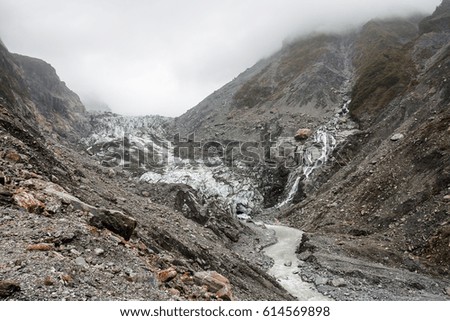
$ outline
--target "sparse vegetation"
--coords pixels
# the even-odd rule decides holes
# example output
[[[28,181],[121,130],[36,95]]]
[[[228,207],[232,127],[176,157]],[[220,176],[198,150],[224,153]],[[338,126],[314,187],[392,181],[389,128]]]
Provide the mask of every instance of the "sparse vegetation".
[[[414,37],[417,33],[415,25],[406,21],[395,21],[386,24],[373,21],[365,26],[359,38],[355,47],[356,51],[355,64],[358,76],[352,94],[352,102],[350,106],[350,110],[353,117],[365,123],[370,119],[374,118],[389,102],[407,89],[415,77],[416,71],[413,63],[409,55],[409,46],[405,43]]]
[[[327,52],[327,47],[329,43],[335,37],[328,35],[320,35],[322,34],[309,37],[303,40],[299,40],[285,45],[283,49],[280,61],[275,70],[271,70],[267,67],[251,80],[244,84],[234,97],[235,106],[238,108],[248,107],[252,108],[268,100],[276,99],[282,97],[285,93],[285,88],[294,78],[298,77],[309,68],[313,67],[318,58]],[[273,73],[275,73],[274,80],[271,79]]]

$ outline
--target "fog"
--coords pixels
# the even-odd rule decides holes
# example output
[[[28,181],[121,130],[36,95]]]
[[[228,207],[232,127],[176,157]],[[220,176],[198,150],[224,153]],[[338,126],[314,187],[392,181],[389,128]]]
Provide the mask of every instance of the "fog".
[[[75,1],[39,0],[0,0],[0,36],[10,51],[44,59],[55,67],[62,80],[82,97],[92,97],[107,104],[114,112],[130,115],[159,114],[169,116],[180,115],[262,58],[280,49],[283,40],[316,31],[337,31],[359,26],[372,18],[409,15],[413,13],[431,13],[441,1],[435,0],[230,0],[223,1],[205,0],[180,1],[170,0],[161,1],[79,0]]]

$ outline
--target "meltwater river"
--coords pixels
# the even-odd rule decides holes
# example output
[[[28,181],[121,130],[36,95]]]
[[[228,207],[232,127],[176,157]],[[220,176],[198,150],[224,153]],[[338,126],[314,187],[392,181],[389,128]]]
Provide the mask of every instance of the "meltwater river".
[[[320,301],[331,300],[319,292],[311,285],[309,283],[303,282],[300,276],[294,273],[299,271],[299,261],[296,255],[296,247],[300,242],[303,232],[293,228],[283,226],[267,225],[267,228],[275,231],[278,242],[273,245],[266,248],[265,250],[265,254],[274,260],[274,266],[267,272],[271,275],[276,278],[279,283],[291,294],[299,300],[304,301]]]

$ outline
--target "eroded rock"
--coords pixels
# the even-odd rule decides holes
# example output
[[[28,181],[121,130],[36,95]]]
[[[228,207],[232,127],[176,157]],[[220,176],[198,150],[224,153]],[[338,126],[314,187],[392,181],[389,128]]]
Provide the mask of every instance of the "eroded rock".
[[[395,135],[391,136],[390,140],[394,142],[397,141],[404,139],[405,136],[403,134],[397,133],[398,134],[393,134]]]
[[[230,281],[222,275],[214,271],[204,271],[202,272],[198,272],[194,274],[194,281],[197,285],[202,286],[207,286],[209,292],[215,293],[218,298],[225,300],[233,300],[233,296],[232,294]]]
[[[17,153],[17,151],[10,149],[4,153],[4,158],[9,161],[15,163],[20,162],[22,158],[21,157],[19,153]]]
[[[335,287],[345,287],[347,285],[345,279],[341,278],[336,278],[338,279],[334,279],[331,281],[331,285]]]
[[[34,197],[34,195],[24,190],[19,190],[13,197],[13,198],[17,205],[27,210],[28,212],[33,213],[39,214],[43,212],[45,208],[45,204],[40,201]]]
[[[121,236],[126,240],[129,240],[135,229],[137,225],[137,223],[135,219],[127,215],[122,212],[114,210],[102,209],[95,209],[91,211],[93,215],[89,221],[89,224],[98,228],[105,228]]]
[[[307,128],[302,128],[297,131],[294,137],[296,140],[301,141],[299,140],[304,140],[310,137],[312,134],[313,133],[311,129]]]
[[[85,268],[89,266],[85,259],[82,257],[78,257],[75,259],[75,263],[80,266],[82,267],[86,267]]]
[[[159,282],[163,283],[168,282],[176,277],[178,273],[177,272],[174,267],[170,267],[170,268],[158,272],[158,278]]]

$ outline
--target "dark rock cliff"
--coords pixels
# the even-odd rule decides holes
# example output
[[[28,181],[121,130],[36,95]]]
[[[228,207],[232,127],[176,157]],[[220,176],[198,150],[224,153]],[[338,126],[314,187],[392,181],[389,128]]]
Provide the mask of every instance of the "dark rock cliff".
[[[78,96],[68,88],[59,78],[54,68],[47,63],[38,59],[10,53],[2,43],[0,49],[0,69],[1,75],[0,91],[3,107],[8,109],[14,116],[19,118],[39,132],[48,135],[56,134],[63,139],[74,142],[89,131],[88,119],[85,109]]]

